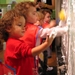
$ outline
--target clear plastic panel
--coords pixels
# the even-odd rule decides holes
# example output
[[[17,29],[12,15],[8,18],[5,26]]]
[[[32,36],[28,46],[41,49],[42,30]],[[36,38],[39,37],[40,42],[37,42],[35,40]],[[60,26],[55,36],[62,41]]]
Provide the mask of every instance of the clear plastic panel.
[[[67,35],[66,33],[63,37],[62,35],[62,46],[61,50],[63,54],[64,57],[65,55],[65,62],[68,66],[66,67],[68,67],[67,71],[67,75],[75,75],[75,0],[63,0],[63,4],[62,5],[65,10],[66,8],[65,12],[66,11],[67,18],[67,22],[64,24],[67,24],[69,29],[67,33]]]

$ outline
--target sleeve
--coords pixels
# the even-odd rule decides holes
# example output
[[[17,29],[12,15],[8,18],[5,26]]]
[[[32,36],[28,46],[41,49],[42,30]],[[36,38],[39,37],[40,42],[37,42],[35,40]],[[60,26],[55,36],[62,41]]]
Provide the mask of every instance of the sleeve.
[[[56,37],[61,36],[64,34],[66,34],[68,31],[68,26],[63,26],[65,27],[56,27],[54,30],[55,34],[56,32]]]
[[[42,29],[38,32],[40,32],[40,37],[43,38],[45,38],[48,34],[50,38],[52,35],[53,37],[54,38],[60,36],[61,36],[67,32],[68,30],[68,26],[61,27],[57,26],[57,27],[50,28],[46,28]]]
[[[21,44],[20,44],[18,48],[20,51],[19,51],[22,57],[28,56],[32,56],[31,50],[33,49],[31,48],[30,48],[27,44],[23,43]]]
[[[19,44],[15,49],[15,50],[14,54],[15,58],[19,58],[27,56],[32,56],[31,50],[33,49],[26,44],[22,42],[22,43]]]
[[[39,36],[42,38],[47,38],[45,37],[49,34],[47,33],[51,30],[48,28],[44,28],[43,30],[43,28],[39,30],[39,34],[40,32]]]
[[[47,28],[43,28],[45,29],[41,29],[40,32],[40,37],[42,38],[46,38],[46,37],[48,34],[50,38],[52,35],[54,39],[56,35],[55,31],[54,33],[54,28],[49,28],[51,29]]]

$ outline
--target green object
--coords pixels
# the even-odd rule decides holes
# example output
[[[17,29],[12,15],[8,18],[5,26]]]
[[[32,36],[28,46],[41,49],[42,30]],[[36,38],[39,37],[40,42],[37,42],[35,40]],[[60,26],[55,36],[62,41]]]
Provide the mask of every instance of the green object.
[[[55,19],[55,10],[52,10],[51,19]]]
[[[6,0],[0,0],[0,4],[6,4]]]

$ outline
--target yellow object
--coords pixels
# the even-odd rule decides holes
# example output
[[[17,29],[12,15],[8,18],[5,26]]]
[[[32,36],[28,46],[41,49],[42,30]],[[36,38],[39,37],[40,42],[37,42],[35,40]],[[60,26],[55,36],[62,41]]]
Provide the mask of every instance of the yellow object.
[[[63,8],[59,13],[59,19],[61,20],[65,20],[66,19],[65,10]]]

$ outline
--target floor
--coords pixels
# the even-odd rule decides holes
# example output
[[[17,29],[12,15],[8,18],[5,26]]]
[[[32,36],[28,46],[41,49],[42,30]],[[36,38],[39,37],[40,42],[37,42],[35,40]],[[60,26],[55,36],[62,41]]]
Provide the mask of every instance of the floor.
[[[46,75],[57,75],[57,67],[53,67],[53,70],[52,71],[48,71]]]
[[[52,57],[50,58],[48,58],[48,63],[47,64],[52,67],[53,67],[53,70],[49,71],[46,72],[46,75],[57,75],[57,61],[56,56],[56,52],[54,52],[56,51],[52,52]],[[41,72],[41,68],[40,71]],[[42,55],[41,56],[42,58]],[[41,75],[42,75],[43,74],[41,74]]]
[[[52,58],[49,58],[48,61],[48,65],[53,67],[53,70],[48,72],[47,71],[47,75],[57,75],[57,61],[56,56],[56,52],[52,52]]]

